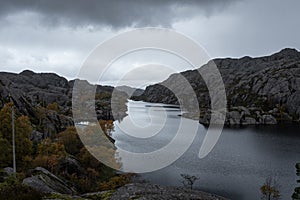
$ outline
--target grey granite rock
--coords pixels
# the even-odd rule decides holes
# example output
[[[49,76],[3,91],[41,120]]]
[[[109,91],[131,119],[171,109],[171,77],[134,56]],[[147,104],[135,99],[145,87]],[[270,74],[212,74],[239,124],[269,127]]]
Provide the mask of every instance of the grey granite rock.
[[[245,57],[238,59],[233,59],[229,58],[213,60],[217,66],[221,74],[226,90],[227,102],[229,114],[226,115],[226,125],[253,124],[261,124],[294,123],[299,123],[300,113],[300,52],[294,49],[284,49],[281,51],[269,56],[255,58]],[[150,102],[163,103],[180,104],[172,92],[173,91],[179,96],[184,94],[188,98],[189,94],[184,93],[186,89],[185,85],[181,82],[179,77],[185,77],[189,82],[197,96],[199,104],[192,102],[188,109],[189,112],[193,112],[194,107],[199,105],[202,110],[206,110],[206,114],[200,115],[200,122],[205,124],[209,121],[210,107],[209,94],[205,83],[197,70],[191,70],[172,75],[167,79],[159,84],[148,86],[143,94],[143,100]],[[207,64],[202,66],[198,70],[208,70],[211,61]]]
[[[244,121],[243,119],[241,123],[243,125],[253,125],[257,124],[257,122],[254,118],[250,117],[245,117]]]
[[[43,137],[47,137],[65,130],[66,127],[74,125],[72,118],[72,98],[73,88],[75,80],[70,81],[53,73],[36,73],[26,70],[19,74],[3,72],[0,72],[0,109],[7,103],[10,101],[10,96],[14,104],[17,112],[30,117],[32,123],[37,127],[39,132],[44,133]],[[77,80],[80,82],[84,82],[91,88],[92,85],[96,90],[96,95],[103,96],[103,98],[96,101],[97,119],[114,119],[114,116],[111,114],[110,97],[115,87],[95,85],[94,86],[85,81]],[[58,103],[58,112],[50,110],[44,111],[45,118],[44,116],[42,120],[37,109],[39,107],[44,108],[51,103]],[[120,119],[125,116],[126,110],[125,102],[120,106],[118,108]],[[36,131],[33,139],[39,139]],[[124,97],[126,94],[121,93]]]
[[[132,183],[121,187],[121,188],[117,189],[117,191],[113,193],[110,199],[113,200],[126,200],[130,199],[149,200],[193,200],[225,200],[225,198],[213,194],[202,192],[203,191],[191,190],[187,189],[178,187],[165,187],[153,184],[145,183]]]
[[[33,130],[32,134],[30,139],[33,141],[38,142],[38,143],[42,141],[44,139],[45,135],[45,134],[35,130]]]
[[[41,167],[37,167],[34,171],[32,176],[24,179],[22,183],[37,190],[38,191],[45,193],[55,193],[68,194],[72,194],[76,192],[73,188],[71,188],[62,180],[47,170]]]
[[[59,164],[60,171],[64,172],[65,173],[70,175],[75,174],[78,176],[82,175],[86,173],[84,169],[81,165],[77,158],[71,155],[68,156],[64,158],[64,159],[60,161],[60,166]]]
[[[277,122],[275,118],[271,115],[264,115],[262,116],[263,124],[270,125],[277,124]]]
[[[3,168],[0,172],[0,181],[3,181],[13,174],[13,168],[11,167],[7,167]]]

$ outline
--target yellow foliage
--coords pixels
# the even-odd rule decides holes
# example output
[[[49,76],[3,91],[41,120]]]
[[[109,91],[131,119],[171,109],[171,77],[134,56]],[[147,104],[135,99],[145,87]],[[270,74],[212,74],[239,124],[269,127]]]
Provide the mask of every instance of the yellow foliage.
[[[52,103],[48,104],[46,108],[49,110],[52,110],[58,112],[59,108],[57,102]]]
[[[32,127],[29,119],[27,116],[23,116],[17,117],[19,113],[15,112],[15,138],[16,154],[16,158],[18,169],[26,168],[28,164],[28,156],[31,156],[32,150],[32,143],[30,139],[32,132]],[[12,115],[13,103],[7,103],[0,111],[0,135],[1,145],[3,145],[3,149],[0,153],[1,164],[5,165],[10,164],[12,160],[11,156],[12,152]]]
[[[110,190],[115,189],[124,185],[130,182],[131,178],[132,178],[133,174],[124,174],[116,176],[115,176],[110,179],[109,181],[102,183],[100,183],[99,188],[100,186],[100,190]]]
[[[48,169],[52,172],[54,172],[58,171],[59,160],[65,157],[67,154],[65,150],[64,145],[56,142],[52,142],[49,138],[47,138],[38,145],[37,155],[33,162],[33,164],[35,167],[40,166],[44,167]]]
[[[83,145],[78,135],[75,127],[66,127],[68,128],[64,131],[58,134],[58,142],[64,145],[65,149],[69,154],[76,155],[80,152],[80,150],[83,146]]]

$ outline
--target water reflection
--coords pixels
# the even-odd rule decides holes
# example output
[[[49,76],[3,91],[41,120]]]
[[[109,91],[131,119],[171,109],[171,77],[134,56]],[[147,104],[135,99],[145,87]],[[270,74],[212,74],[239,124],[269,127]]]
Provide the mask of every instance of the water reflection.
[[[282,199],[289,199],[296,184],[295,164],[300,158],[300,143],[299,126],[275,126],[253,127],[229,129],[224,129],[222,134],[217,144],[210,154],[203,159],[198,159],[199,148],[207,131],[203,126],[199,125],[197,135],[193,143],[186,153],[171,165],[163,169],[153,172],[140,174],[142,178],[158,184],[181,186],[181,179],[180,174],[190,174],[200,177],[200,181],[196,182],[195,188],[219,194],[232,199],[247,200],[260,199],[259,189],[269,175],[277,177],[278,181],[281,186],[280,191],[282,195]],[[136,138],[144,133],[132,131],[135,135],[128,135],[119,128],[128,126],[126,118],[121,122],[115,122],[115,129],[112,133],[112,137],[116,140],[116,146],[132,152],[150,152],[162,147],[170,142],[173,137],[181,119],[178,115],[182,114],[179,108],[164,107],[163,104],[159,105],[140,102],[134,102],[128,106],[130,114],[127,117],[132,117],[139,126],[144,127],[151,123],[150,116],[160,130],[158,133],[147,138]],[[187,138],[189,133],[188,128],[186,132]]]

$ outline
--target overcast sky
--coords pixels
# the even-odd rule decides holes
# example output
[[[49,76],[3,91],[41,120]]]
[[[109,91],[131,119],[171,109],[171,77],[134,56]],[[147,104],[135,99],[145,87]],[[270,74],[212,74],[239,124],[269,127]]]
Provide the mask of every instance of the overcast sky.
[[[0,1],[0,71],[20,72],[25,69],[30,69],[37,72],[54,72],[69,79],[75,78],[84,60],[98,44],[118,33],[138,27],[164,27],[174,29],[192,38],[205,48],[208,53],[212,58],[219,57],[240,57],[245,55],[256,56],[268,55],[286,47],[291,47],[300,50],[300,0],[200,0],[189,1],[163,0],[122,0],[118,1],[78,0],[33,0],[23,1],[11,0],[9,1]],[[150,52],[146,52],[121,59],[115,63],[115,69],[110,72],[107,78],[108,83],[124,75],[124,71],[118,69],[118,65],[130,69],[142,65],[145,70],[147,64],[155,62],[170,65],[178,65],[180,70],[189,69],[188,64],[160,53]],[[156,77],[156,73],[148,73],[148,80],[157,81],[163,79],[161,74]],[[165,70],[166,77],[172,71]],[[144,70],[135,70],[136,74]],[[155,66],[150,69],[158,69]]]

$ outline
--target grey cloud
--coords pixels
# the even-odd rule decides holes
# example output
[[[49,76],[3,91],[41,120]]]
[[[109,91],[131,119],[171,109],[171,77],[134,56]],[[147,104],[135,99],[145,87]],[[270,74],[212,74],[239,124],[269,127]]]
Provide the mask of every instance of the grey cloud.
[[[0,6],[0,16],[5,17],[14,13],[21,12],[34,12],[40,14],[41,18],[43,24],[52,26],[61,25],[68,25],[74,27],[83,26],[81,25],[107,26],[115,28],[119,28],[131,26],[137,27],[146,26],[170,26],[175,22],[179,20],[184,20],[201,13],[206,16],[208,16],[217,11],[224,9],[229,5],[237,0],[191,0],[187,1],[173,0],[152,0],[125,0],[106,1],[92,0],[62,0],[64,1],[54,0],[49,1],[45,0],[30,0],[26,1],[18,0],[13,0],[9,1],[1,1]]]

